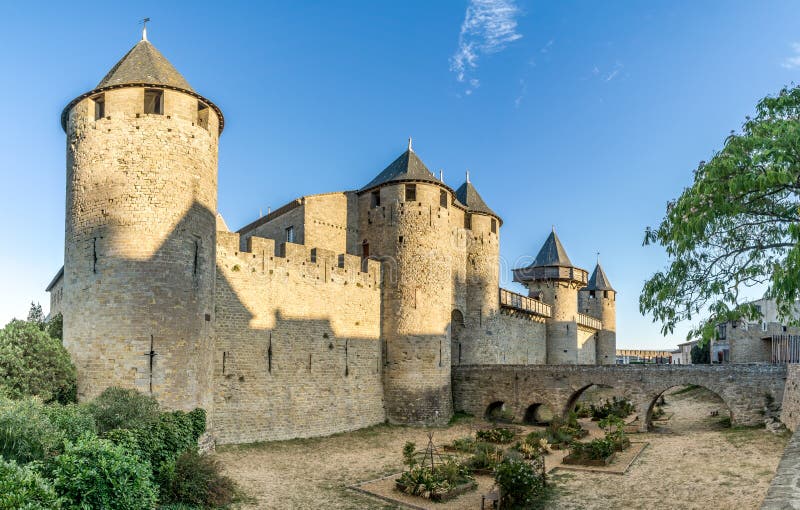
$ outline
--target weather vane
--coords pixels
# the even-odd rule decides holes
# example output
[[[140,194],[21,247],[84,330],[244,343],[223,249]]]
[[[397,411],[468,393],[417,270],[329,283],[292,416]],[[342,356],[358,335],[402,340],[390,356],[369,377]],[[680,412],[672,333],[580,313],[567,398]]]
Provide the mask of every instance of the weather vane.
[[[148,17],[144,17],[140,22],[143,26],[142,33],[142,39],[143,41],[147,41],[147,23],[151,21],[152,20]]]

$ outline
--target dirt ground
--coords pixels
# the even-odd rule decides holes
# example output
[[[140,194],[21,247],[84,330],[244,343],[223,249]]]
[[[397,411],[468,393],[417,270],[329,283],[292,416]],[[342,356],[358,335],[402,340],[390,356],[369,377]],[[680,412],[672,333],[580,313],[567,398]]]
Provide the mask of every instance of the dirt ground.
[[[651,433],[633,435],[632,439],[651,443],[624,475],[554,470],[549,477],[556,487],[555,494],[547,507],[555,509],[758,509],[777,466],[789,435],[774,435],[762,429],[731,429],[719,424],[728,412],[715,394],[699,388],[679,393],[677,388],[666,394],[665,412],[675,414]],[[358,431],[322,438],[221,447],[217,455],[229,473],[253,499],[242,509],[393,509],[398,507],[349,490],[347,486],[398,472],[402,469],[402,446],[407,441],[415,442],[420,449],[427,444],[427,430],[433,430],[435,444],[442,444],[473,433],[476,423],[468,418],[446,428],[427,429],[382,425]],[[709,416],[716,409],[720,416]]]

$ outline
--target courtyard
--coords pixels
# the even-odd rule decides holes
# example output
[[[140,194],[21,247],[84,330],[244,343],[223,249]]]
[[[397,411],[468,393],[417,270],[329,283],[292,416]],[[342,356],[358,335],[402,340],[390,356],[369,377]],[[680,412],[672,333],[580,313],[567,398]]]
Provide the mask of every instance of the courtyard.
[[[752,509],[760,506],[789,437],[787,433],[774,434],[762,428],[732,428],[728,426],[727,408],[715,394],[702,387],[671,388],[665,395],[665,421],[657,421],[651,433],[630,435],[633,441],[649,443],[624,474],[614,474],[552,469],[552,461],[547,462],[553,494],[545,507],[556,509],[735,509]],[[424,447],[428,431],[433,431],[435,444],[442,445],[469,434],[484,423],[482,419],[466,417],[457,420],[448,427],[431,429],[384,425],[328,437],[221,447],[217,453],[227,473],[240,483],[252,500],[242,508],[298,508],[374,509],[406,508],[348,489],[352,485],[390,475],[403,469],[401,449],[408,440]],[[487,484],[480,481],[481,488],[446,504],[435,504],[435,508],[480,508],[480,493]],[[586,392],[584,399],[598,399],[608,395],[601,390]],[[418,506],[431,505],[422,499]]]

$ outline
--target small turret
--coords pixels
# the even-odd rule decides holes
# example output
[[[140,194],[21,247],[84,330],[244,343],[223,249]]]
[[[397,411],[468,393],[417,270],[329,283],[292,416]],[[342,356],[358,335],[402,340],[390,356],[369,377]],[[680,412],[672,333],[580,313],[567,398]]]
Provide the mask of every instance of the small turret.
[[[466,270],[466,305],[467,313],[465,318],[467,327],[479,330],[486,319],[495,315],[499,310],[499,228],[502,222],[498,215],[487,205],[469,179],[469,173],[467,173],[466,180],[456,191],[456,199],[466,207],[465,218],[467,259]]]
[[[580,350],[577,321],[578,307],[578,290],[588,284],[588,272],[573,265],[558,237],[553,229],[532,264],[529,267],[514,269],[514,281],[522,283],[529,291],[530,296],[538,299],[551,306],[552,316],[546,320],[547,344],[547,364],[576,364],[580,362]]]
[[[609,280],[598,260],[597,264],[589,279],[587,286],[580,290],[579,301],[579,311],[602,321],[602,329],[597,333],[596,348],[596,364],[614,364],[616,355],[615,308],[616,292],[611,285]]]

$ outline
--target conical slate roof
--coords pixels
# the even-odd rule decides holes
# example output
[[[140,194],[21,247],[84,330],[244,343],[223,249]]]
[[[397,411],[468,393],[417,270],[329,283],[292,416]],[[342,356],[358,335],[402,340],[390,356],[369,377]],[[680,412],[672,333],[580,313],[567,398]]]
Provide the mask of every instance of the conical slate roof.
[[[564,248],[554,230],[550,234],[530,267],[553,266],[570,267],[574,267],[569,258]]]
[[[442,184],[429,170],[413,150],[408,149],[395,160],[376,177],[359,191],[364,191],[390,182],[405,181],[417,181],[430,182],[438,184]]]
[[[189,91],[193,91],[192,87],[167,59],[147,40],[141,40],[114,66],[95,88],[98,89],[113,86],[132,84],[143,84],[160,85]]]
[[[456,197],[461,204],[464,204],[469,212],[475,212],[499,217],[494,211],[489,208],[470,181],[466,181],[455,192]]]
[[[599,263],[598,263],[595,268],[589,279],[588,285],[583,290],[615,291],[612,287],[608,278]]]

